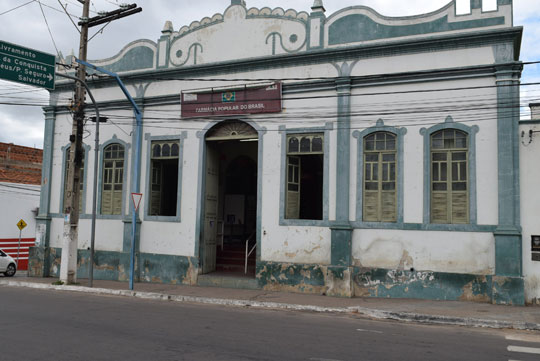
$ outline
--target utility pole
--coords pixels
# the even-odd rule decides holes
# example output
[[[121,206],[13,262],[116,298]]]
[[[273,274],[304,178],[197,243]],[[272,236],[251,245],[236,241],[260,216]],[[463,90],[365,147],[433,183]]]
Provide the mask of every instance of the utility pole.
[[[85,114],[84,109],[86,92],[84,86],[86,78],[86,67],[80,63],[77,72],[77,79],[74,100],[74,110],[72,134],[70,136],[70,144],[67,183],[65,193],[63,242],[60,273],[60,280],[66,284],[76,283],[77,278],[78,224],[79,220],[80,186],[81,182],[80,175],[84,157],[82,143],[82,138]],[[87,60],[88,31],[90,27],[110,22],[114,20],[140,12],[143,9],[134,4],[123,6],[119,9],[89,19],[90,0],[78,0],[83,6],[83,13],[79,23],[81,27],[79,50],[79,59],[86,62]],[[98,161],[97,156],[94,162]]]
[[[80,179],[81,167],[84,158],[82,146],[83,123],[84,119],[85,87],[78,81],[75,86],[73,126],[70,141],[67,184],[65,189],[64,208],[64,219],[63,242],[60,273],[60,280],[66,284],[71,284],[76,283],[77,277],[78,222],[79,222]],[[90,0],[84,0],[80,38],[79,51],[79,58],[86,61],[87,57],[88,29],[88,22],[83,21],[89,17]],[[86,69],[83,65],[79,65],[77,72],[77,78],[83,82],[86,80]]]

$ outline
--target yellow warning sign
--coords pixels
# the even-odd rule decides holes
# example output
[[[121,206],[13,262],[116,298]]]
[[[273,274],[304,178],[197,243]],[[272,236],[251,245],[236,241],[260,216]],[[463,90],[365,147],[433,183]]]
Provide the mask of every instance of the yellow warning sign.
[[[22,219],[17,223],[17,227],[22,231],[27,225],[27,223]]]

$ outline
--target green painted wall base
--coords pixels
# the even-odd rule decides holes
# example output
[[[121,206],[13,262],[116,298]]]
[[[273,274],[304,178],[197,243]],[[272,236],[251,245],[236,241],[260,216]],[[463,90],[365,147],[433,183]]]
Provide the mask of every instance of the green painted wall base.
[[[525,305],[524,278],[520,277],[492,276],[492,304],[519,305]]]
[[[463,274],[435,272],[376,269],[369,269],[354,267],[266,262],[257,262],[256,283],[249,288],[259,288],[267,290],[317,294],[339,297],[354,297],[406,298],[439,300],[472,301],[511,305],[525,305],[524,282],[522,277]],[[197,285],[198,273],[196,258],[142,253],[139,282]],[[94,280],[129,281],[129,253],[95,251]],[[30,247],[29,277],[58,277],[60,272],[61,248]],[[88,278],[89,250],[79,250],[77,278]],[[248,288],[237,285],[232,288]]]
[[[468,301],[513,305],[525,305],[523,278],[482,275],[419,271],[392,270],[334,266],[264,262],[259,262],[257,268],[257,278],[260,288],[268,290],[318,294],[339,297],[413,298],[418,299]]]
[[[523,277],[506,277],[487,275],[461,274],[436,272],[375,269],[365,269],[355,268],[353,280],[355,291],[355,296],[371,297],[400,298],[486,302],[497,304],[518,305],[525,305]]]
[[[331,231],[331,264],[335,266],[339,266],[346,267],[350,266],[352,262],[352,228],[349,224],[341,226],[337,225],[330,227]]]
[[[30,247],[29,252],[28,275],[30,277],[48,277],[50,268],[49,264],[50,254],[50,249],[45,247]]]
[[[196,285],[198,272],[196,259],[191,257],[153,254],[141,253],[140,258],[140,266],[136,264],[136,274],[140,274],[140,278],[135,281],[144,282],[177,284]],[[130,253],[122,252],[96,251],[94,255],[94,279],[101,280],[129,281]],[[60,272],[61,248],[44,249],[39,247],[30,247],[29,276],[34,277],[59,277]],[[89,270],[89,251],[79,249],[77,259],[77,278],[87,278]]]
[[[353,297],[352,276],[352,267],[331,266],[299,264],[264,262],[258,262],[256,277],[259,283],[260,288],[267,290],[317,294],[339,297]]]

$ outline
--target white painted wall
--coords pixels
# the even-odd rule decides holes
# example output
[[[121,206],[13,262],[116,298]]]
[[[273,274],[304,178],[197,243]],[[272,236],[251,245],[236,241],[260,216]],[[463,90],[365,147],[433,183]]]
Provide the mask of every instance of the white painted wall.
[[[463,90],[472,86],[493,86],[494,78],[477,78],[449,81],[435,79],[429,82],[358,87],[352,90],[351,171],[349,190],[337,190],[348,192],[350,199],[350,220],[356,219],[357,174],[357,140],[352,137],[352,131],[374,126],[381,117],[387,126],[406,127],[408,131],[404,138],[404,222],[409,223],[423,223],[424,171],[423,137],[419,132],[421,128],[443,123],[448,116],[469,126],[477,125],[480,129],[476,139],[478,224],[496,226],[498,214],[496,106],[481,110],[460,111],[477,103],[496,102],[495,89]],[[281,187],[285,177],[282,171],[282,135],[277,127],[300,128],[322,127],[331,120],[335,128],[325,140],[330,145],[329,164],[329,220],[335,220],[337,132],[336,119],[337,103],[336,92],[327,90],[318,92],[284,93],[283,112],[278,114],[237,117],[241,120],[251,120],[266,128],[263,149],[261,256],[262,261],[320,264],[330,264],[330,229],[326,227],[279,226]],[[492,274],[494,270],[494,238],[490,233],[374,230],[355,230],[353,234],[353,255],[358,266],[394,269],[398,268],[460,273]],[[145,106],[143,134],[149,133],[153,136],[187,134],[183,141],[181,209],[181,220],[177,222],[144,221],[144,213],[148,194],[144,195],[141,205],[141,252],[172,255],[195,256],[198,235],[196,227],[200,198],[200,140],[195,134],[209,125],[208,120],[180,120],[180,105]],[[245,19],[246,9],[234,5],[224,14],[224,21],[177,38],[170,50],[172,64],[180,65],[189,55],[189,46],[199,41],[205,49],[197,59],[197,65],[271,55],[271,40],[266,44],[266,36],[274,31],[282,32],[285,45],[290,48],[303,43],[306,29],[298,22],[267,18]],[[491,45],[478,48],[431,52],[419,55],[401,55],[358,60],[351,75],[358,76],[460,67],[494,63],[495,59]],[[193,82],[164,80],[151,82],[146,91],[145,97],[174,95],[180,97],[181,91],[249,83],[246,79],[274,79],[335,77],[339,73],[331,63],[211,76],[224,79],[244,79],[240,81]],[[60,149],[68,143],[68,136],[71,132],[71,115],[58,115],[55,131],[53,165],[51,184],[51,213],[60,213],[63,155]],[[124,226],[122,220],[98,220],[97,249],[116,251],[122,250]],[[130,144],[132,110],[107,110],[117,124],[107,123],[101,130],[102,143],[115,136]],[[87,158],[86,214],[91,212],[91,175],[93,167],[93,124],[85,143],[92,146]],[[124,100],[124,96],[118,86],[98,88],[94,94],[98,101]],[[147,193],[148,141],[142,140],[141,191]],[[54,217],[51,228],[51,247],[61,247],[63,219]],[[87,248],[90,220],[82,219],[79,233],[79,248]],[[129,180],[124,189],[126,214],[131,204]],[[538,212],[537,205],[523,202],[524,214]],[[540,293],[539,283],[529,276],[528,288]],[[524,222],[524,232],[534,232],[534,221]],[[459,17],[459,21],[470,18],[496,16],[492,13]],[[526,264],[525,272],[539,272],[535,265]],[[287,43],[293,33],[299,36],[297,44]],[[133,144],[125,163],[130,167]],[[406,24],[418,22],[417,17],[402,21]],[[443,92],[435,91],[444,87],[457,90]],[[185,65],[194,65],[192,53]],[[509,19],[508,6],[500,9]],[[523,183],[522,189],[532,189],[532,184]],[[339,17],[342,13],[330,19],[326,27]],[[134,85],[128,89],[135,95]],[[284,53],[278,44],[277,53]],[[353,8],[356,13],[367,12]],[[135,45],[130,43],[124,52]],[[454,20],[452,6],[449,13]],[[107,58],[102,64],[113,61]]]
[[[525,296],[527,301],[530,302],[534,299],[540,299],[540,261],[531,261],[531,235],[540,235],[540,192],[538,192],[538,182],[540,178],[540,168],[539,164],[540,146],[540,133],[533,133],[532,141],[529,144],[529,130],[540,131],[540,125],[521,125],[520,132],[525,132],[525,136],[521,138],[520,153],[521,218],[522,219],[523,253],[523,271],[525,279]]]
[[[0,239],[19,239],[19,229],[17,226],[18,222],[22,219],[27,223],[27,227],[24,228],[21,235],[22,238],[34,238],[36,233],[36,228],[35,215],[32,211],[39,207],[40,193],[41,187],[37,185],[16,184],[12,183],[0,182]]]
[[[353,235],[353,257],[358,267],[409,270],[413,268],[419,271],[430,271],[456,273],[493,274],[495,265],[494,237],[492,233],[447,232],[421,231],[384,230],[354,230]]]

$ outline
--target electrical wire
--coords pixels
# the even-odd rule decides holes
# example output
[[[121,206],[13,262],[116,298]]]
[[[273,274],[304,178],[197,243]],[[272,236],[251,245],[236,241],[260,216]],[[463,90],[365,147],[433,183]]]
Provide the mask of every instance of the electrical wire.
[[[75,23],[72,18],[67,11],[67,8],[62,4],[60,0],[58,0],[58,2],[68,17],[69,19],[72,23],[78,32],[80,33],[81,31]]]
[[[11,12],[25,6],[37,1],[38,0],[32,0],[9,10],[5,11],[1,13],[0,12],[0,16]]]
[[[39,5],[45,22],[50,36],[57,53],[58,56],[61,57],[61,55],[59,51],[53,36],[48,22],[44,12],[42,4],[40,0],[37,1]]]

